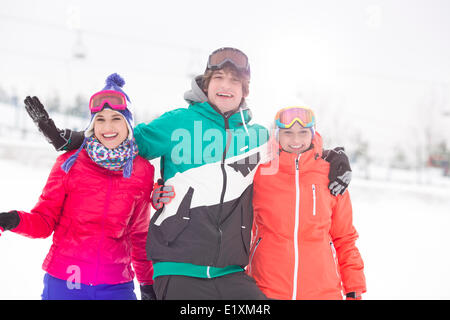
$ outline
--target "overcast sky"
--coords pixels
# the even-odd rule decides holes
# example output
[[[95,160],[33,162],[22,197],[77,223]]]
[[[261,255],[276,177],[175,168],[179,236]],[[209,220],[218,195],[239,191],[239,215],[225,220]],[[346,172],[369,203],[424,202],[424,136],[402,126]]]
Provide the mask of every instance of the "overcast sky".
[[[0,86],[22,98],[28,94],[40,96],[44,101],[57,92],[68,102],[78,93],[88,96],[102,88],[107,75],[115,71],[124,76],[127,83],[124,89],[131,98],[139,121],[149,121],[155,115],[177,107],[184,107],[183,92],[189,89],[191,75],[203,73],[209,52],[223,46],[236,46],[248,54],[252,71],[249,103],[256,120],[265,124],[271,120],[277,109],[289,105],[306,103],[315,109],[323,131],[334,134],[330,127],[366,136],[375,144],[394,139],[400,129],[406,137],[419,127],[412,123],[425,121],[419,105],[433,105],[438,129],[449,118],[441,115],[450,110],[450,0],[394,0],[244,1],[240,0],[218,1],[121,1],[5,0],[0,7]],[[86,55],[83,59],[76,58],[74,53]]]

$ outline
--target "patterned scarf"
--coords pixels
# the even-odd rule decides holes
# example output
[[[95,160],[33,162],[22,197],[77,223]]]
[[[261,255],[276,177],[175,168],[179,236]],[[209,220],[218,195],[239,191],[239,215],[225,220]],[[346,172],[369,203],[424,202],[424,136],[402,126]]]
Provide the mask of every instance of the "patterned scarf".
[[[125,165],[130,158],[134,159],[138,153],[138,149],[133,137],[132,141],[126,139],[117,147],[113,149],[108,149],[98,141],[98,139],[93,136],[87,138],[85,148],[90,158],[97,164],[102,167],[113,171],[117,171],[122,170]]]

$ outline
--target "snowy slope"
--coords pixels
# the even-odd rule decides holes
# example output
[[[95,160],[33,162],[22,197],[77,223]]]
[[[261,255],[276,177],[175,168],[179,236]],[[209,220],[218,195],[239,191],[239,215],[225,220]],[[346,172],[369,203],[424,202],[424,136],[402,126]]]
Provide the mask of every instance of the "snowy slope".
[[[354,210],[354,223],[360,235],[357,244],[364,259],[368,290],[365,299],[450,299],[450,261],[447,232],[450,225],[450,186],[445,183],[448,179],[439,184],[437,180],[431,185],[417,185],[413,183],[373,181],[356,178],[351,183],[351,193]],[[1,261],[0,266],[0,299],[41,299],[43,273],[41,265],[51,243],[51,239],[36,240],[25,238],[6,232],[0,238]],[[12,161],[0,158],[0,196],[0,211],[15,209],[30,210],[35,203],[45,182],[52,163],[33,167],[21,160]]]
[[[359,180],[354,180],[351,186],[351,191],[354,213],[354,223],[360,235],[358,246],[364,259],[368,290],[366,298],[373,299],[450,299],[450,294],[450,257],[448,253],[448,228],[450,224],[450,187],[417,186],[409,184],[387,183]]]

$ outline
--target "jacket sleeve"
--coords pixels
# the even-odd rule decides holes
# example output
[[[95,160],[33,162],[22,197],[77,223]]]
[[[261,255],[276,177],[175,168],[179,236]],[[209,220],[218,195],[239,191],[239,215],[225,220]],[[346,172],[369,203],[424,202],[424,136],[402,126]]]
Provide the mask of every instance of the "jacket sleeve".
[[[30,213],[23,211],[18,211],[20,219],[19,225],[10,231],[32,238],[45,238],[51,235],[54,230],[55,226],[58,221],[62,211],[66,193],[64,184],[66,173],[61,169],[61,165],[67,157],[63,155],[57,158],[57,160],[52,169],[37,203]]]
[[[141,198],[137,202],[132,217],[130,221],[132,250],[131,254],[133,267],[136,273],[137,280],[141,284],[153,284],[153,266],[152,261],[148,260],[146,253],[146,243],[148,230],[150,219],[150,195],[153,187],[154,167],[148,163],[150,167],[148,175],[145,181],[148,182]]]
[[[134,130],[134,137],[139,149],[139,155],[149,160],[157,158],[170,153],[172,149],[172,135],[179,127],[180,121],[183,121],[182,116],[184,109],[177,109],[165,113],[147,124],[143,123],[137,125]]]
[[[353,291],[362,293],[366,292],[366,284],[364,272],[364,264],[359,251],[355,244],[358,237],[358,234],[352,223],[352,206],[348,190],[344,195],[339,195],[336,199],[336,204],[333,209],[332,223],[330,233],[336,252],[345,293],[351,292]]]

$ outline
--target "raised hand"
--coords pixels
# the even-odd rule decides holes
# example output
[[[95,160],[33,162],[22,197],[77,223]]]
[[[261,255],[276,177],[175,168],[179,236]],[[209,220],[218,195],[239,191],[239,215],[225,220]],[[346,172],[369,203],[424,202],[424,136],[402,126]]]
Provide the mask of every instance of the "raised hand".
[[[81,145],[84,138],[84,133],[70,130],[71,129],[66,129],[62,130],[57,128],[53,120],[49,116],[43,105],[37,97],[33,97],[27,96],[24,101],[26,110],[39,129],[44,135],[50,144],[52,144],[57,151],[78,149],[77,148]]]

